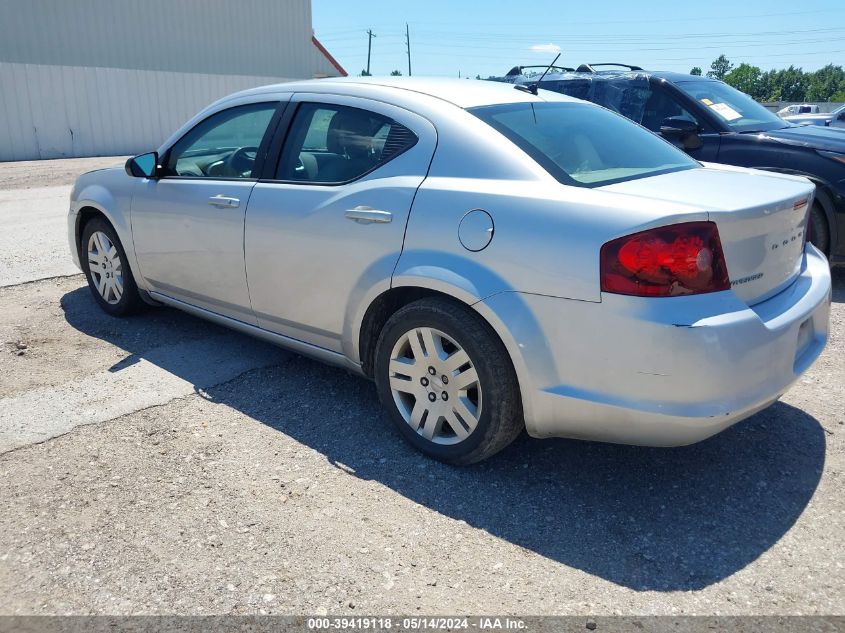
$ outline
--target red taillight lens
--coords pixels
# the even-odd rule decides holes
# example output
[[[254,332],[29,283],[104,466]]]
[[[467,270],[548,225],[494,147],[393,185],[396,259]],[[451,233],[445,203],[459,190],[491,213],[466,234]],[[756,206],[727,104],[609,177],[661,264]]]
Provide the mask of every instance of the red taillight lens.
[[[644,231],[611,241],[602,246],[600,258],[602,292],[640,296],[673,296],[706,293],[730,289],[730,282],[716,224],[712,222],[688,222]]]

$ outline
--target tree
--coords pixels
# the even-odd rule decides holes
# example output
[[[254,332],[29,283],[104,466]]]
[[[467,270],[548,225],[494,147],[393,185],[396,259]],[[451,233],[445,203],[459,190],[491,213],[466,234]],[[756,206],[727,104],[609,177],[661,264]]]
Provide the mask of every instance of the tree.
[[[367,72],[365,69],[361,71],[360,76],[365,76],[363,77],[370,76],[371,76],[371,73]]]
[[[763,98],[761,90],[761,77],[762,73],[760,68],[756,66],[752,66],[743,62],[724,76],[724,81],[735,88],[749,95],[758,100]]]
[[[707,76],[713,78],[721,80],[733,69],[733,64],[728,60],[724,54],[721,54],[717,59],[712,62],[711,69],[707,74]]]
[[[791,66],[787,69],[780,70],[775,72],[775,81],[780,94],[779,99],[785,101],[805,101],[807,96],[807,77],[801,68],[795,68]]]
[[[696,66],[690,70],[690,75],[701,76],[702,74],[702,70],[700,67]]]
[[[833,96],[838,93],[845,91],[845,70],[840,66],[836,66],[829,64],[824,67],[812,73],[806,74],[807,80],[807,86],[806,99],[809,101],[825,101],[834,100]]]
[[[392,76],[401,76],[402,74],[400,70],[394,70],[389,74]]]
[[[760,76],[758,91],[760,92],[760,101],[780,101],[780,86],[777,85],[777,71],[773,70],[768,70]]]

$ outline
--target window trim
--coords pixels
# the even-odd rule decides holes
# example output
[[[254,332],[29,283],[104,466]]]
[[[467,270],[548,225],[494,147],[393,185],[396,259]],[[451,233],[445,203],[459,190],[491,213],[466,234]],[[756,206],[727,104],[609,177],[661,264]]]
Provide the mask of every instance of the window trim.
[[[242,103],[218,110],[199,120],[169,146],[162,154],[159,160],[159,165],[163,166],[168,163],[174,147],[201,125],[210,119],[222,113],[242,108],[265,104],[275,104],[275,108],[259,145],[252,174],[259,176],[248,178],[199,176],[161,175],[157,180],[178,180],[195,181],[250,182],[254,183],[259,180],[269,156],[270,142],[274,137],[283,114],[290,102],[282,101],[275,97],[271,99]]]
[[[301,185],[308,186],[335,187],[347,185],[362,179],[388,164],[417,145],[420,140],[420,135],[410,127],[396,120],[392,117],[375,110],[328,101],[317,101],[312,99],[301,101],[292,101],[291,106],[285,111],[283,120],[278,127],[265,163],[263,171],[258,181],[262,183]],[[276,178],[281,159],[291,140],[291,129],[302,106],[312,105],[327,108],[349,108],[365,111],[388,119],[408,129],[414,136],[414,142],[392,156],[387,161],[381,162],[354,178],[345,181],[319,182],[285,179]]]

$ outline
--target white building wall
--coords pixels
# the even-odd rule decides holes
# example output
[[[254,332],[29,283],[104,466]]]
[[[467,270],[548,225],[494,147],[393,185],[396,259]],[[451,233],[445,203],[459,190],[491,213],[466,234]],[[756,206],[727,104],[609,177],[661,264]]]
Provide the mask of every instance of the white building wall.
[[[203,74],[128,69],[0,63],[0,161],[133,154],[155,149],[176,129],[206,105],[227,94],[251,87],[291,80],[292,78]]]
[[[283,81],[341,74],[337,67],[312,43],[311,0],[71,0],[0,0],[0,161],[136,153],[157,147],[172,131],[209,103],[236,90]]]

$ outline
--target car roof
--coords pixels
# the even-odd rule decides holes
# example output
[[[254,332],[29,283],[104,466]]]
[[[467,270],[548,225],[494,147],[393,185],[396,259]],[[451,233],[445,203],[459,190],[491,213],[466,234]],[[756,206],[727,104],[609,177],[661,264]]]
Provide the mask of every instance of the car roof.
[[[361,77],[329,78],[298,81],[264,86],[247,90],[231,95],[227,99],[231,98],[281,92],[329,92],[340,89],[346,93],[359,95],[368,88],[402,91],[407,96],[410,92],[443,100],[462,108],[508,103],[554,101],[578,101],[565,95],[544,90],[538,95],[515,89],[512,84],[470,79],[426,77],[394,77]]]
[[[544,81],[587,79],[608,79],[653,77],[670,82],[701,81],[719,81],[708,77],[670,71],[632,70],[602,70],[593,72],[577,72],[549,73],[545,76]],[[517,77],[518,82],[529,84],[536,80],[535,76],[529,77]]]

